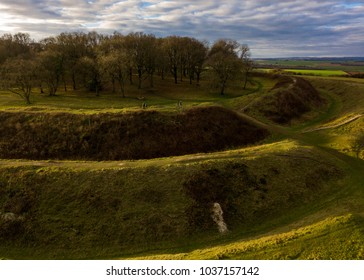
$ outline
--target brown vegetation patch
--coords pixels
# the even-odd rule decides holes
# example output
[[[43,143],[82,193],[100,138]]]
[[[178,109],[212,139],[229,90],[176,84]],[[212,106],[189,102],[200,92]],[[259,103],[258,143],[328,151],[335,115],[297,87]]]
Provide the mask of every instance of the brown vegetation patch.
[[[287,159],[292,173],[300,175],[299,180],[294,180],[298,178],[288,178],[285,174],[274,167],[263,172],[263,175],[257,176],[256,171],[241,163],[229,163],[219,167],[218,169],[209,167],[195,172],[186,179],[183,186],[187,196],[191,198],[193,202],[186,210],[186,216],[188,217],[189,227],[190,231],[203,231],[212,229],[216,227],[211,217],[211,209],[214,202],[219,203],[222,207],[224,218],[229,229],[233,229],[241,226],[246,227],[269,218],[279,213],[314,200],[325,192],[325,183],[334,178],[339,178],[343,176],[343,172],[334,166],[319,163],[308,172],[300,170],[303,167],[293,159]],[[286,183],[281,185],[283,179]]]
[[[351,77],[356,78],[364,78],[364,72],[347,72]]]
[[[5,112],[0,113],[0,158],[55,159],[117,160],[128,159],[154,158],[202,152],[209,152],[254,143],[263,139],[267,136],[268,132],[243,120],[235,113],[220,107],[199,107],[178,114],[144,111],[114,114],[108,113],[89,115],[80,115],[65,113],[20,112],[21,113]]]
[[[255,106],[267,118],[277,123],[283,124],[287,124],[313,109],[318,108],[324,104],[325,100],[321,98],[318,92],[307,80],[296,77],[295,78],[283,76],[270,91],[270,93],[262,98]]]

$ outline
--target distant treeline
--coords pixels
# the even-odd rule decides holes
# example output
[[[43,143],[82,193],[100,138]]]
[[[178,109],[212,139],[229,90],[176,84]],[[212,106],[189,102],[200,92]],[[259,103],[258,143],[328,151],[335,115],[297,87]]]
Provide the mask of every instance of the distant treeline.
[[[288,57],[284,58],[261,58],[257,60],[270,60],[277,61],[275,60],[288,61],[319,61],[338,62],[349,62],[347,61],[354,62],[364,62],[364,57]]]
[[[153,87],[153,80],[156,74],[164,79],[166,75],[171,75],[177,85],[179,80],[188,79],[192,83],[199,84],[201,73],[208,69],[219,87],[220,93],[223,94],[228,82],[235,78],[241,78],[246,83],[247,77],[253,66],[248,45],[240,45],[234,40],[225,39],[216,41],[211,47],[208,42],[189,37],[170,36],[163,38],[158,38],[152,34],[139,33],[105,35],[94,32],[87,33],[78,32],[62,33],[54,37],[45,38],[39,41],[35,41],[26,33],[6,34],[0,37],[0,64],[1,70],[0,79],[2,88],[16,93],[30,103],[29,97],[33,88],[37,87],[51,95],[55,95],[61,86],[66,91],[71,88],[75,90],[83,86],[97,95],[106,84],[112,86],[113,91],[119,91],[123,97],[126,83],[135,84],[140,90],[148,80],[148,87]]]

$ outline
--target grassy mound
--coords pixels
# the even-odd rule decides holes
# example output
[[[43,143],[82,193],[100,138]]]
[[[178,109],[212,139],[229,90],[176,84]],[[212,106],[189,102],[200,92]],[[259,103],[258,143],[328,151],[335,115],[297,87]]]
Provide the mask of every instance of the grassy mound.
[[[248,110],[255,110],[261,113],[263,116],[272,121],[281,124],[289,124],[292,120],[300,118],[304,114],[316,108],[317,109],[326,102],[320,97],[320,96],[316,89],[306,80],[301,78],[295,77],[282,76],[273,88],[268,93],[257,100]]]
[[[343,117],[351,114],[364,113],[364,81],[360,79],[347,79],[343,80],[335,79],[327,79],[311,78],[310,80],[313,85],[319,90],[325,93],[327,93],[333,96],[337,104],[338,110],[334,116],[330,117],[334,119]]]
[[[330,97],[332,101],[331,108],[324,116],[323,122],[313,128],[310,135],[315,141],[321,145],[335,149],[341,152],[355,157],[358,156],[362,158],[364,157],[364,151],[359,152],[357,155],[354,149],[353,151],[353,146],[356,141],[364,132],[364,81],[357,79],[353,79],[339,80],[311,78],[312,84],[320,91]]]
[[[275,234],[269,236],[251,240],[236,242],[226,245],[200,250],[196,250],[188,253],[157,255],[151,258],[158,259],[230,259],[236,260],[241,259],[261,259],[265,260],[270,259],[274,260],[281,259],[326,260],[330,259],[345,260],[352,260],[356,259],[361,260],[364,258],[364,220],[362,216],[350,215],[343,216],[331,217],[314,224],[289,231],[285,233]]]
[[[61,113],[23,112],[0,112],[0,158],[53,159],[115,160],[126,159],[144,159],[213,151],[255,143],[265,138],[269,133],[243,120],[235,113],[221,107],[197,107],[181,113],[164,113],[153,111],[141,111],[125,113],[106,113],[83,115],[79,114]]]
[[[293,142],[286,142],[250,149],[203,155],[149,160],[137,162],[84,163],[38,162],[38,166],[18,163],[18,167],[4,161],[0,170],[0,258],[108,258],[159,249],[164,250],[170,248],[199,247],[208,240],[216,242],[222,238],[211,218],[212,203],[217,202],[221,205],[229,231],[227,236],[261,230],[269,225],[273,220],[283,216],[287,219],[287,212],[293,213],[297,209],[312,203],[332,192],[332,183],[343,176],[340,168],[317,150],[298,146]]]

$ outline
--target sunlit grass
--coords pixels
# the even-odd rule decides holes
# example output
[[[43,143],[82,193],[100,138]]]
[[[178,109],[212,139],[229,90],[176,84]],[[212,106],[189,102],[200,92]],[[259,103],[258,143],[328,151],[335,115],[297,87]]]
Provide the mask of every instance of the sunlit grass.
[[[175,259],[179,260],[184,259],[254,259],[309,259],[313,260],[324,259],[364,259],[364,236],[362,232],[364,225],[364,218],[357,216],[349,215],[344,216],[330,217],[314,224],[308,226],[302,227],[280,234],[273,234],[260,238],[235,242],[225,245],[196,250],[185,253],[156,255],[148,256],[144,259],[164,259],[168,260]]]
[[[54,258],[68,259],[79,258],[209,259],[364,259],[364,212],[363,161],[355,158],[349,144],[364,126],[363,118],[329,129],[304,133],[307,129],[339,124],[354,115],[363,113],[364,103],[364,80],[339,77],[327,77],[323,75],[308,78],[329,103],[323,109],[291,127],[281,127],[257,115],[258,119],[268,124],[274,134],[262,143],[242,148],[228,149],[224,151],[142,160],[109,161],[9,160],[0,160],[0,193],[8,183],[14,188],[25,189],[35,186],[41,190],[37,208],[32,217],[35,226],[27,229],[37,235],[29,235],[28,245],[0,244],[0,258]],[[18,97],[8,92],[0,92],[0,110],[23,111],[65,112],[80,114],[115,113],[140,110],[143,102],[147,102],[148,109],[177,112],[177,101],[183,101],[183,110],[194,106],[219,104],[239,111],[261,96],[267,94],[277,80],[255,76],[245,91],[240,84],[232,85],[225,96],[220,96],[218,92],[203,82],[199,87],[186,81],[175,86],[171,80],[164,83],[157,81],[154,90],[147,87],[139,91],[133,86],[128,87],[125,98],[105,90],[99,97],[84,91],[61,91],[53,98],[35,91],[32,98],[32,105],[28,106]],[[267,198],[266,203],[278,202],[266,211],[269,218],[264,215],[256,217],[256,223],[238,225],[226,235],[219,235],[216,229],[192,234],[186,231],[187,221],[186,210],[191,203],[182,187],[184,182],[198,170],[214,169],[223,170],[229,164],[245,164],[253,178],[260,182],[266,181],[273,191]],[[296,198],[297,192],[300,199],[289,207],[282,203],[284,197]],[[335,170],[337,177],[325,177],[326,170]],[[305,191],[308,184],[313,186],[311,192]],[[34,246],[36,240],[42,240]]]
[[[323,76],[346,76],[349,75],[345,72],[341,70],[320,70],[302,69],[283,69],[284,71],[300,75],[304,75]]]

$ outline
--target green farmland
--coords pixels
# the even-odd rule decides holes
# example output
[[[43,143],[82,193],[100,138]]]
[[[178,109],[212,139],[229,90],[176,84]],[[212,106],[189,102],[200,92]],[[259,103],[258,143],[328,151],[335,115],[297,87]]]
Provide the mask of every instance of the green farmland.
[[[340,70],[346,72],[364,72],[364,62],[358,59],[348,60],[344,58],[340,59],[330,60],[329,58],[320,60],[310,59],[285,59],[269,59],[263,60],[257,59],[256,62],[258,68],[263,65],[269,68],[293,69],[322,70]]]
[[[331,76],[347,76],[349,75],[345,72],[341,70],[314,70],[296,69],[283,69],[283,71],[292,73],[296,75],[301,75],[320,76],[328,77]]]

